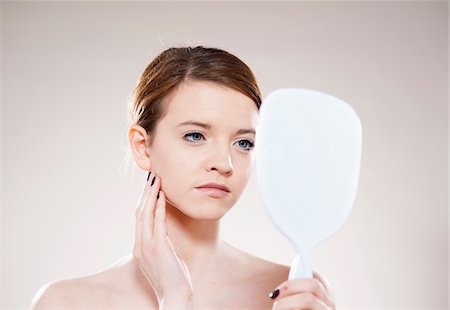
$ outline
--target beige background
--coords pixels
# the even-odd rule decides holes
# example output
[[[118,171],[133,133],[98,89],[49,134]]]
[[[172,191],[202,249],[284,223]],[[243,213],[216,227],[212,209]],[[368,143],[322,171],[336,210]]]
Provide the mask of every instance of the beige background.
[[[134,211],[146,175],[132,166],[123,177],[119,170],[126,150],[126,100],[145,65],[161,51],[171,46],[202,44],[226,49],[244,60],[255,72],[264,96],[278,87],[299,87],[319,90],[336,96],[350,103],[361,119],[363,131],[363,151],[359,188],[353,211],[343,228],[315,250],[312,267],[330,280],[335,292],[338,309],[446,309],[448,294],[448,124],[447,90],[448,86],[448,2],[324,2],[168,3],[146,2],[126,3],[2,2],[1,6],[2,62],[1,152],[2,262],[2,308],[28,308],[32,297],[41,286],[52,280],[90,274],[107,267],[131,251],[134,235]],[[285,239],[272,227],[261,206],[253,177],[241,200],[223,219],[223,236],[225,240],[256,255],[288,265],[295,254]]]

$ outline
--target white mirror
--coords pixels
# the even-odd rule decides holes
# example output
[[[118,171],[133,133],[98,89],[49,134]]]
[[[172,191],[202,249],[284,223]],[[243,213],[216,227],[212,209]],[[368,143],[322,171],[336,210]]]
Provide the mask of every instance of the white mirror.
[[[311,90],[292,88],[274,90],[262,102],[255,144],[255,161],[257,182],[263,204],[272,222],[294,247],[297,253],[290,270],[289,279],[302,278],[312,278],[312,268],[311,257],[312,251],[318,244],[332,236],[344,223],[352,209],[356,194],[360,168],[362,132],[360,120],[351,106],[339,99],[327,94]]]

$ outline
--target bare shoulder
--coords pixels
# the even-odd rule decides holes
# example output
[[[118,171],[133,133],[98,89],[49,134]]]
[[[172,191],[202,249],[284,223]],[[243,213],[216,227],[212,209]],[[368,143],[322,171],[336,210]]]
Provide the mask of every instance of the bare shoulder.
[[[107,268],[96,273],[81,277],[65,279],[51,282],[43,286],[36,294],[32,301],[31,306],[32,310],[51,309],[70,309],[74,308],[107,309],[122,309],[126,308],[141,309],[153,309],[157,303],[156,297],[147,281],[140,270],[133,263],[132,254],[127,256]]]
[[[32,301],[31,308],[34,310],[47,309],[66,308],[79,306],[78,305],[77,301],[81,299],[87,289],[86,285],[83,285],[82,281],[75,279],[66,279],[64,280],[59,280],[50,282],[46,284],[37,292]]]
[[[247,254],[248,275],[251,279],[253,283],[260,283],[260,285],[264,286],[267,294],[278,285],[287,280],[288,278],[290,267],[288,266],[269,261],[262,258]]]
[[[246,273],[253,279],[252,283],[260,283],[261,287],[260,288],[264,290],[270,292],[274,289],[279,285],[288,280],[290,268],[290,266],[276,263],[246,253],[245,256],[247,260],[248,267],[249,273]],[[317,272],[313,270],[313,277],[317,279],[323,285],[325,290],[330,296],[334,297],[331,287],[328,280]]]
[[[110,285],[104,281],[104,274],[97,274],[83,277],[59,280],[50,282],[45,285],[37,292],[32,301],[31,309],[35,310],[48,309],[59,309],[63,308],[67,309],[86,306],[99,307],[107,307],[116,303],[117,296],[121,296],[121,292],[114,285]]]

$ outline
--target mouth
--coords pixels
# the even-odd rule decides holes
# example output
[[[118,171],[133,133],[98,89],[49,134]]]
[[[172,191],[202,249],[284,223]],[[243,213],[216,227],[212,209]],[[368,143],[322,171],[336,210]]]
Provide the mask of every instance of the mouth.
[[[196,189],[200,191],[209,196],[216,198],[221,198],[226,197],[229,193],[229,192],[224,190],[213,187],[197,187]]]

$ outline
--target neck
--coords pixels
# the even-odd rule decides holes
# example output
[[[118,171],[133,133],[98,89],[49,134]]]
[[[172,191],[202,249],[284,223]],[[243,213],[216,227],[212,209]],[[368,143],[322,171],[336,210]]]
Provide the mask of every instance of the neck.
[[[194,219],[186,215],[174,207],[166,200],[166,218],[167,232],[177,254],[186,264],[193,282],[197,284],[201,283],[208,271],[223,267],[224,263],[231,256],[230,247],[226,242],[219,239],[220,220],[212,221]],[[130,280],[131,285],[138,283],[139,288],[148,290],[149,284],[145,278],[136,262],[132,253],[130,253],[115,265],[116,268],[125,267],[131,277]]]
[[[199,220],[188,216],[176,208],[166,201],[166,218],[167,232],[176,252],[179,256],[187,265],[193,281],[205,275],[205,270],[215,261],[220,257],[219,253],[223,248],[223,243],[219,238],[220,220]]]

